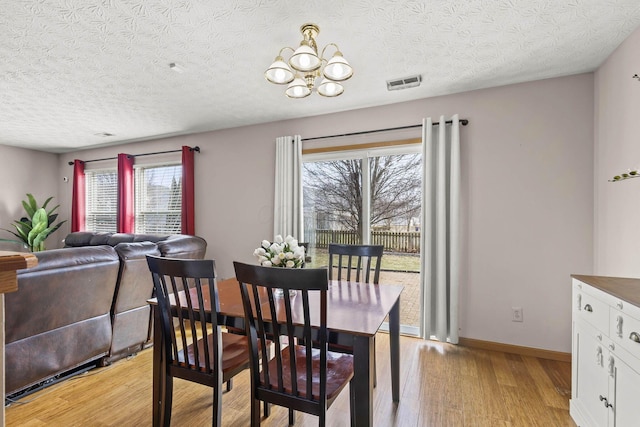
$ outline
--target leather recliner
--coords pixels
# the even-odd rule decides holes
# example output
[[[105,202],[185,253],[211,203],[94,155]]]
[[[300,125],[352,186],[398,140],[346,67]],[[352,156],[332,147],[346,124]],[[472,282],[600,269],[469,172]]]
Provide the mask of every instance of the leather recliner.
[[[18,272],[18,291],[5,294],[5,333],[6,393],[9,395],[60,374],[106,356],[109,352],[112,340],[111,310],[120,264],[117,252],[111,246],[98,246],[89,248],[56,249],[36,253],[38,266]]]

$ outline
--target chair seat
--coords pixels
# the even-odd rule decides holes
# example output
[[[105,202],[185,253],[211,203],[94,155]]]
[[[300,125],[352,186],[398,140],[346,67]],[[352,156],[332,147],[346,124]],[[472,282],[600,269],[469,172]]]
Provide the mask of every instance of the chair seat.
[[[246,336],[227,333],[222,333],[222,369],[223,373],[234,372],[248,367],[249,362],[248,341]],[[187,346],[187,356],[190,365],[195,365],[195,361],[193,345]],[[178,355],[178,361],[181,366],[186,366],[185,360],[184,351],[180,351]],[[202,356],[199,361],[199,367],[201,371],[206,372],[208,368]],[[213,346],[216,340],[209,335],[208,341],[210,354],[213,354]],[[204,354],[204,344],[201,338],[197,343],[200,356]]]
[[[327,401],[333,400],[353,377],[353,356],[349,354],[331,352],[327,352]],[[307,399],[305,386],[306,376],[306,347],[297,345],[295,352],[297,370],[298,376],[297,383],[299,396]],[[318,401],[319,391],[320,350],[312,349],[312,399]],[[292,393],[292,386],[290,364],[290,352],[288,346],[281,350],[282,357],[283,371],[283,387],[287,393]],[[271,388],[278,390],[277,364],[275,357],[269,363],[269,380]]]

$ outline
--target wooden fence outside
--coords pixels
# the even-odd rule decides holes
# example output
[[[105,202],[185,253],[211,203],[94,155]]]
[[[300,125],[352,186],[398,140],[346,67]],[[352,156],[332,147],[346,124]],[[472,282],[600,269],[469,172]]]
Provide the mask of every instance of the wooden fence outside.
[[[420,248],[420,232],[401,232],[379,231],[373,231],[371,238],[371,245],[383,245],[386,251],[410,253],[418,253]],[[350,244],[360,244],[360,238],[358,232],[354,231],[316,229],[311,233],[315,238],[311,239],[316,248],[328,248],[329,243]]]

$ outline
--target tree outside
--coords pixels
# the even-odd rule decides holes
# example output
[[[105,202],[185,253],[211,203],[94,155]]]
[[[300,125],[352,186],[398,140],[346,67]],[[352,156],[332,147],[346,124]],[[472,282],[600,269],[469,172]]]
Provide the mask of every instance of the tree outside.
[[[359,237],[362,233],[363,216],[362,193],[362,164],[360,159],[316,162],[304,163],[304,194],[305,222],[309,221],[318,229],[348,230],[356,232]],[[370,223],[372,230],[389,230],[403,228],[407,231],[415,231],[420,210],[421,172],[421,154],[416,154],[383,156],[370,158],[371,214]]]

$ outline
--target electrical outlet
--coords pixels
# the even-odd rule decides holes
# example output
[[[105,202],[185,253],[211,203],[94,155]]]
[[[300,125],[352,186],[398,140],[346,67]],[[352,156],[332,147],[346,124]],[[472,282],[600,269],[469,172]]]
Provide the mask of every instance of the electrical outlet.
[[[512,321],[515,322],[523,322],[523,311],[522,307],[512,307]]]

